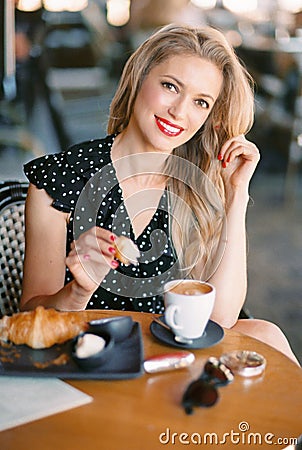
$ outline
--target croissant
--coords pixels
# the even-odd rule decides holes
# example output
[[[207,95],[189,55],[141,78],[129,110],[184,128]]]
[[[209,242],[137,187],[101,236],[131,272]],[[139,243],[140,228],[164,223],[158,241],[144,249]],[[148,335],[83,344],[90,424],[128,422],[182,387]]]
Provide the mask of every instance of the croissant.
[[[34,349],[48,348],[55,344],[60,344],[76,336],[82,332],[88,329],[88,322],[84,316],[76,312],[60,312],[52,308],[46,309],[42,306],[38,306],[35,310],[31,311],[17,313],[12,316],[4,316],[0,321],[0,341],[10,341],[16,345],[25,344]]]

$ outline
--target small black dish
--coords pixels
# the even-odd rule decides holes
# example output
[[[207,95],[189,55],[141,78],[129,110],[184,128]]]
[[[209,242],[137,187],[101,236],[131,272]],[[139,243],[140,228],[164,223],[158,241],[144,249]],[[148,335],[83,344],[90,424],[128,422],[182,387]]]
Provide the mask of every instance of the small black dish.
[[[192,344],[183,344],[175,341],[173,332],[163,327],[159,324],[154,321],[151,322],[150,328],[151,334],[155,337],[160,341],[170,346],[175,347],[186,349],[198,349],[207,348],[212,346],[216,344],[222,340],[224,336],[224,332],[221,326],[215,322],[209,320],[204,333],[201,337],[193,340]],[[165,323],[164,316],[160,316],[159,319]]]
[[[133,321],[132,317],[128,316],[118,316],[110,318],[105,318],[89,321],[89,327],[88,332],[98,334],[103,332],[108,333],[112,336],[115,342],[120,342],[127,338],[130,334],[132,330],[133,326]]]
[[[98,367],[105,363],[112,356],[115,342],[113,337],[109,333],[103,332],[95,333],[96,336],[101,337],[105,340],[105,347],[101,350],[87,357],[78,357],[76,353],[76,346],[80,338],[87,334],[93,334],[90,332],[86,332],[80,334],[74,339],[72,347],[72,357],[79,367],[85,370],[90,370]]]

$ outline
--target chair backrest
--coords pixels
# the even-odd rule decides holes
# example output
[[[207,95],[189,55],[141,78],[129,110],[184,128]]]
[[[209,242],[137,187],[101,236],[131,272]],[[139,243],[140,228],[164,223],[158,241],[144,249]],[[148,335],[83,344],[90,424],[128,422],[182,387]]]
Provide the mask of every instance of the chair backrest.
[[[19,301],[21,296],[24,252],[25,247],[24,220],[24,207],[29,183],[25,181],[5,181],[0,183],[0,317],[4,315],[10,315],[19,311]]]

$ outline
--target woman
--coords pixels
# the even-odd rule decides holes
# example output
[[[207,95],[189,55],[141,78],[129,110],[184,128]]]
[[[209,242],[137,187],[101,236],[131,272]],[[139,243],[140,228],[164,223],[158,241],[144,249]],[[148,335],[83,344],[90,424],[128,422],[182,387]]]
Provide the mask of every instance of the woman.
[[[253,93],[250,78],[221,33],[211,28],[196,29],[185,26],[169,25],[156,32],[136,50],[127,62],[111,106],[107,138],[78,144],[65,152],[40,158],[26,165],[25,172],[31,182],[26,207],[26,252],[21,308],[30,309],[40,304],[62,310],[78,310],[86,308],[102,308],[136,310],[159,313],[163,311],[162,293],[165,282],[172,278],[205,278],[216,286],[217,296],[212,319],[225,327],[232,327],[270,343],[294,359],[286,338],[275,325],[257,320],[236,321],[245,298],[247,288],[245,217],[249,197],[248,193],[249,183],[259,160],[259,150],[244,137],[253,122]],[[120,233],[130,237],[137,245],[141,254],[138,265],[123,266],[115,258],[115,239]]]

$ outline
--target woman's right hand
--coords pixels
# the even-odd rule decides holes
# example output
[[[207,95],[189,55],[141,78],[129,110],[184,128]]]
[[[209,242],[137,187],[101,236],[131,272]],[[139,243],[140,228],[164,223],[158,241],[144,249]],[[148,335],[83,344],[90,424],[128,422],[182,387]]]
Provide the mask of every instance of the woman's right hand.
[[[116,236],[108,230],[98,227],[94,227],[80,235],[78,239],[71,244],[71,250],[66,259],[66,264],[71,272],[78,287],[85,292],[92,294],[98,287],[110,270],[118,267],[119,263],[114,259],[115,253],[114,241]]]

